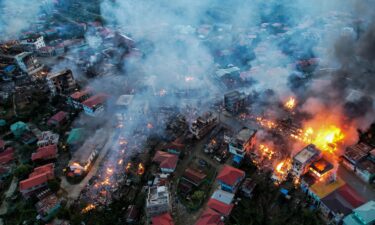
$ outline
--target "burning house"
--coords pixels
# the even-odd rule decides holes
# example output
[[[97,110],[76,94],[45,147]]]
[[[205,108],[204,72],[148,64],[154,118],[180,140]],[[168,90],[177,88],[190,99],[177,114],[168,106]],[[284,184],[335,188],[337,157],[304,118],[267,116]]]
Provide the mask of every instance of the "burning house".
[[[320,159],[322,154],[320,150],[315,147],[315,145],[311,144],[310,144],[297,153],[293,158],[292,163],[292,174],[297,178],[309,171],[309,166],[315,161]]]
[[[230,140],[228,147],[229,145],[229,152],[234,155],[234,161],[238,163],[242,160],[247,153],[253,148],[255,140],[256,130],[254,130],[247,128],[242,128],[235,137]]]
[[[334,166],[328,161],[327,161],[324,157],[312,163],[309,168],[309,171],[316,179],[321,180],[328,176],[330,176],[331,172],[333,172]]]
[[[66,69],[57,73],[51,74],[49,74],[46,78],[48,86],[50,90],[52,96],[59,95],[68,95],[74,92],[77,87],[77,85],[75,79],[74,79],[72,71],[68,69]]]
[[[169,190],[167,186],[154,186],[148,188],[148,192],[146,202],[146,212],[148,217],[151,217],[163,214],[164,213],[169,212],[171,209],[171,200]]]
[[[107,135],[105,131],[101,130],[95,133],[95,135],[85,142],[78,150],[74,152],[71,160],[66,170],[66,175],[69,177],[80,177],[85,176],[88,171],[92,165],[99,153],[104,146],[107,140]]]
[[[218,123],[218,119],[216,115],[215,115],[211,112],[207,112],[200,116],[191,124],[190,130],[193,135],[198,139],[200,139],[204,136],[215,127]]]
[[[225,110],[235,115],[242,111],[245,107],[246,96],[245,94],[238,91],[233,91],[224,95],[224,104]]]

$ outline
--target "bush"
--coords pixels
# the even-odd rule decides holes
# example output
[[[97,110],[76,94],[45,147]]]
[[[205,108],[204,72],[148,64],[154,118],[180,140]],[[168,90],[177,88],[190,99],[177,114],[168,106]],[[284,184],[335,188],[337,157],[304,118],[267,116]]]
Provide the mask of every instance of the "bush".
[[[31,165],[27,164],[22,164],[20,165],[16,168],[14,172],[14,176],[15,176],[19,179],[21,180],[26,179],[31,172],[33,168]]]

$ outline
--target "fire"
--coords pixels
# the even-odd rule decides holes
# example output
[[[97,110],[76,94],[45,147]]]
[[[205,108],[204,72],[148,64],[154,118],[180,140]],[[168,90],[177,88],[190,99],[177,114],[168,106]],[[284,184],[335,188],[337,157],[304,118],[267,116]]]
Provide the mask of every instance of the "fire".
[[[289,110],[293,110],[295,108],[296,104],[296,99],[293,97],[289,97],[289,99],[285,102],[284,107]]]
[[[113,173],[113,169],[111,168],[107,168],[107,173],[108,175],[112,175]]]
[[[274,151],[273,152],[271,148],[263,144],[261,144],[259,145],[259,149],[262,153],[262,155],[266,157],[270,160],[271,160],[273,155],[274,155],[275,152]]]
[[[152,123],[148,123],[147,126],[148,129],[152,129],[154,127]]]
[[[118,160],[118,165],[122,165],[123,161],[123,159],[119,159],[121,160]]]
[[[84,213],[86,213],[96,208],[97,207],[93,204],[89,204],[84,208],[83,208],[81,212]]]
[[[104,181],[101,182],[101,185],[110,185],[111,184],[109,178],[110,177],[106,177],[104,180]]]
[[[275,122],[272,121],[261,117],[257,117],[256,120],[258,123],[259,124],[263,127],[265,127],[269,129],[273,129],[277,127],[275,126],[277,126]]]
[[[284,164],[285,164],[284,160],[282,163],[281,161],[278,165],[277,163],[276,170],[278,173],[284,174],[284,171],[281,170]]]
[[[140,175],[143,175],[145,171],[144,167],[142,163],[139,163],[138,166],[138,172],[136,172]]]
[[[126,167],[125,170],[126,172],[130,172],[129,171],[132,165],[130,162],[128,162]]]
[[[127,140],[123,139],[125,138],[120,138],[119,140],[119,144],[122,145],[126,145],[128,143]]]
[[[277,164],[274,170],[273,176],[277,182],[278,183],[282,182],[282,181],[286,180],[289,171],[292,167],[292,164],[290,159],[285,159]]]

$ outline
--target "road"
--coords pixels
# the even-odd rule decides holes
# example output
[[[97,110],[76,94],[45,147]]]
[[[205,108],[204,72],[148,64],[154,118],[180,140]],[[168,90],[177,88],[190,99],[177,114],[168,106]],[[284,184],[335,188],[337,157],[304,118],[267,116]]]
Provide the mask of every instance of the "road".
[[[83,188],[87,185],[89,181],[96,173],[98,169],[101,162],[113,145],[115,133],[113,132],[108,135],[108,139],[107,142],[103,148],[100,152],[94,164],[89,172],[81,182],[77,184],[72,184],[67,181],[65,176],[61,177],[61,188],[67,193],[66,197],[69,205],[73,203],[79,196]]]
[[[354,172],[347,170],[344,166],[340,165],[337,172],[338,176],[341,178],[354,189],[367,201],[371,200],[375,200],[375,189],[369,184],[365,182],[355,175]]]

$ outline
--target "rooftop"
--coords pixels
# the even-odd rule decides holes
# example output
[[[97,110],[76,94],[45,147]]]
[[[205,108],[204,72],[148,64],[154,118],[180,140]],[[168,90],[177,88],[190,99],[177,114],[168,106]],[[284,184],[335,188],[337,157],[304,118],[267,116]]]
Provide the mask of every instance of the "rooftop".
[[[33,152],[31,158],[33,162],[34,161],[42,159],[47,159],[56,158],[57,154],[57,145],[49,145],[47,146],[38,148],[36,152],[34,154]]]
[[[311,191],[321,199],[325,197],[337,189],[345,185],[345,182],[340,178],[338,176],[334,182],[330,182],[322,181],[314,183],[310,188]]]
[[[50,122],[55,121],[59,123],[65,119],[67,115],[67,112],[61,111],[60,111],[57,113],[48,120],[48,123],[52,123]]]
[[[227,204],[216,199],[212,198],[208,201],[207,206],[210,208],[214,210],[224,216],[228,216],[231,212],[234,206],[233,204]]]
[[[39,214],[46,214],[51,210],[55,208],[60,202],[56,195],[52,194],[48,196],[40,200],[40,201],[35,204],[35,206]]]
[[[168,213],[164,213],[164,214],[153,217],[152,217],[151,221],[152,219],[152,225],[174,225],[173,220],[170,214]]]
[[[178,156],[174,154],[172,154],[165,152],[161,151],[157,151],[153,159],[153,162],[155,162],[159,163],[160,168],[175,169],[177,165],[178,160]]]
[[[118,106],[126,106],[130,105],[133,99],[134,95],[120,95],[116,102],[117,107]]]
[[[196,225],[224,225],[224,223],[221,219],[221,215],[217,212],[209,208],[207,208],[201,215],[200,217],[195,224]]]
[[[243,142],[243,143],[248,141],[256,132],[257,131],[248,128],[244,128],[237,134],[236,138],[237,140]]]
[[[314,145],[310,144],[304,148],[299,152],[295,155],[293,159],[297,161],[298,161],[303,164],[305,163],[315,156],[320,154],[321,152],[321,151],[317,149]]]
[[[211,199],[215,199],[227,205],[231,204],[233,200],[234,196],[234,195],[235,194],[231,193],[221,190],[217,190],[212,194]]]
[[[196,184],[198,184],[203,181],[206,177],[207,175],[201,171],[193,168],[191,168],[190,167],[186,169],[183,175],[184,178],[189,180]]]
[[[77,99],[75,100],[79,99],[84,96],[90,94],[92,90],[88,87],[84,89],[85,90],[75,92],[69,96],[73,99]]]
[[[356,163],[358,162],[368,155],[369,152],[373,149],[372,147],[368,145],[363,143],[361,143],[347,147],[345,152],[343,156],[354,163]]]
[[[33,173],[30,174],[28,179],[27,179],[20,181],[19,186],[21,191],[26,191],[26,190],[36,186],[38,186],[45,183],[50,179],[54,177],[53,166],[53,164],[48,164],[43,166],[35,168]]]
[[[107,100],[108,96],[108,95],[103,93],[99,93],[99,94],[93,96],[86,100],[81,104],[85,104],[84,105],[90,108],[93,108],[100,104],[102,104]]]
[[[153,205],[164,204],[169,202],[169,191],[167,187],[165,186],[157,186],[159,187],[152,186],[154,187],[149,187],[149,189],[147,201],[147,205]]]
[[[235,185],[238,180],[243,178],[245,176],[245,172],[236,168],[232,167],[233,166],[224,165],[224,166],[220,172],[217,177],[217,180],[219,180],[224,183],[231,186]]]

